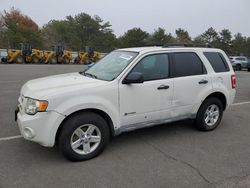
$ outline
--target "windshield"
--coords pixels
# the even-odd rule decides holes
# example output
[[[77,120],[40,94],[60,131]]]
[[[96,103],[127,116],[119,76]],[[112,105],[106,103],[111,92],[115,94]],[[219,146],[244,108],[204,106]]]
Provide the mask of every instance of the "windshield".
[[[135,52],[121,51],[113,51],[107,55],[92,67],[86,71],[85,70],[84,75],[89,76],[89,75],[93,78],[110,81],[115,79],[127,66],[127,65],[139,54]]]

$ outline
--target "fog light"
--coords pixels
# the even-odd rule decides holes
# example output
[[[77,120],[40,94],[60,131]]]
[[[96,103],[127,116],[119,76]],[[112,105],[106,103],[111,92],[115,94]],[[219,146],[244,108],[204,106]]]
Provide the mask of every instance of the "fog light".
[[[23,130],[24,137],[30,139],[34,138],[35,135],[34,130],[29,127],[25,127]]]

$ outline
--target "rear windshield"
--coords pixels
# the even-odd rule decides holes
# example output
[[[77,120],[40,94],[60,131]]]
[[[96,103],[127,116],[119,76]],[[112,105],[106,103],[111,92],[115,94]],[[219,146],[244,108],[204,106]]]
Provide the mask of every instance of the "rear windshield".
[[[228,64],[227,64],[226,60],[222,54],[217,52],[204,52],[204,54],[208,61],[209,61],[215,72],[228,72],[229,70]]]

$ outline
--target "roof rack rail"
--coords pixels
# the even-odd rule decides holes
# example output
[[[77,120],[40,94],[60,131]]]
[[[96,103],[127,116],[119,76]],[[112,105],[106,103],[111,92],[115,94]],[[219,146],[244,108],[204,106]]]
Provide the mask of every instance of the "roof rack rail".
[[[197,47],[210,48],[214,48],[212,45],[208,44],[199,44],[185,43],[171,43],[163,45],[163,48],[176,47]]]

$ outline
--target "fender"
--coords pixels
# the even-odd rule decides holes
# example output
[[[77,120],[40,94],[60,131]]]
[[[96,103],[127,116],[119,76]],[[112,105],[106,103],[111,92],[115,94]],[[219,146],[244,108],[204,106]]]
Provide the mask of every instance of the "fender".
[[[218,89],[214,89],[206,93],[206,95],[203,95],[203,96],[200,101],[197,101],[197,102],[194,106],[192,110],[192,114],[195,114],[195,118],[196,116],[196,115],[200,107],[205,100],[208,96],[214,93],[220,93],[224,95],[226,99],[226,104],[227,102],[226,106],[228,106],[228,103],[229,93],[225,90],[221,88],[216,88]]]
[[[55,124],[51,130],[50,138],[55,138],[56,133],[59,127],[65,118],[71,114],[78,111],[86,109],[95,109],[100,110],[106,113],[111,119],[112,120],[115,132],[117,132],[120,128],[119,109],[118,103],[114,104],[107,100],[107,99],[96,96],[91,96],[85,95],[83,98],[82,96],[73,98],[62,103],[61,103],[54,111],[61,114],[66,117],[60,121],[62,122]]]

